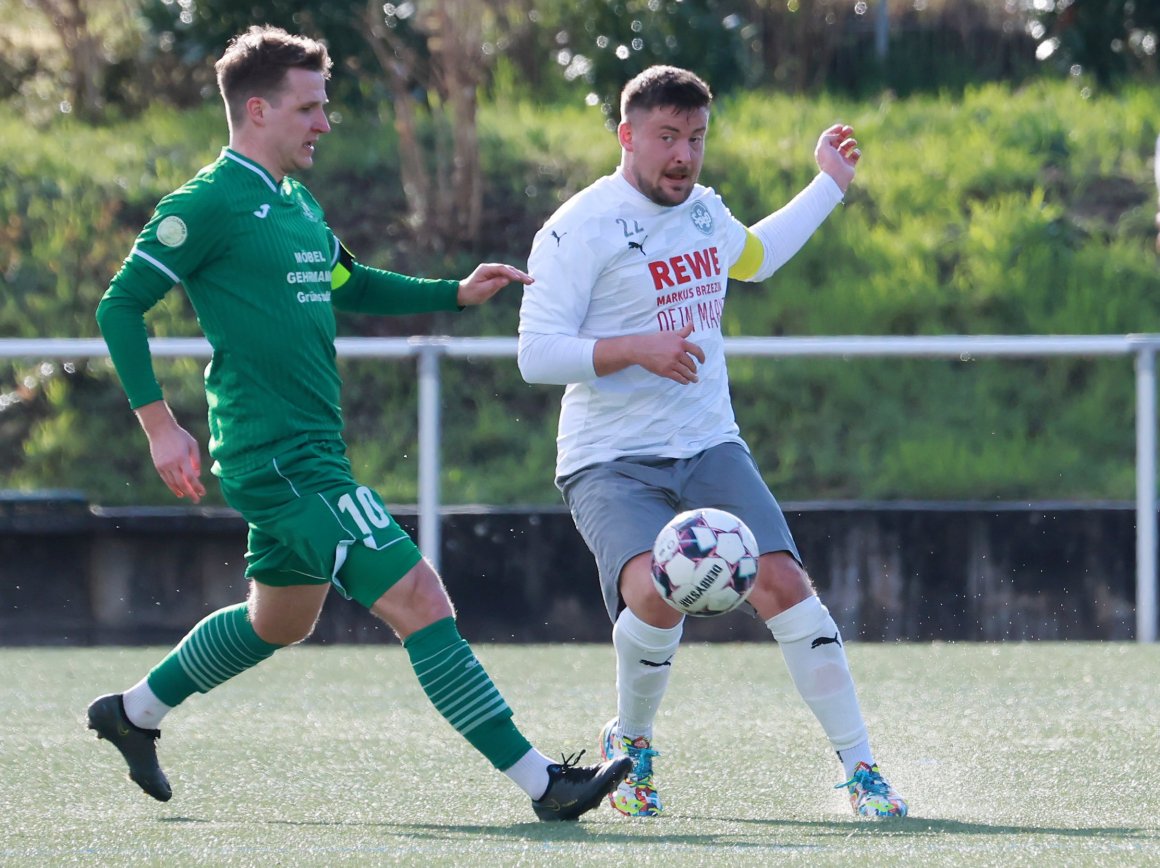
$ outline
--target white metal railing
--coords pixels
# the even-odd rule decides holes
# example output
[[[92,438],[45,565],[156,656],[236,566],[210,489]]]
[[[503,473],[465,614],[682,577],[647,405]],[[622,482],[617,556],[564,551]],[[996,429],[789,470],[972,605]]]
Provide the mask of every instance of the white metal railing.
[[[975,359],[985,357],[1100,356],[1135,356],[1136,385],[1136,637],[1139,642],[1157,641],[1157,421],[1155,357],[1160,347],[1160,334],[1131,335],[977,336],[956,335],[934,336],[737,337],[725,339],[729,356],[782,357],[910,357]],[[441,545],[440,520],[440,357],[515,357],[518,346],[515,338],[413,337],[409,338],[339,338],[335,344],[340,358],[417,358],[419,384],[418,407],[419,473],[418,485],[419,546],[438,568]],[[109,355],[102,339],[43,338],[39,339],[0,339],[0,358],[71,359]],[[152,354],[157,357],[210,357],[209,343],[201,338],[150,339]]]

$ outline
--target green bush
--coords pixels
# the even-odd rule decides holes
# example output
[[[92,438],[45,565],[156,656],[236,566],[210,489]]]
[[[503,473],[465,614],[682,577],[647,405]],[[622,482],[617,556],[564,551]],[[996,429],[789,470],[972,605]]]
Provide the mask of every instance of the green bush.
[[[731,284],[724,329],[731,335],[1078,334],[1160,332],[1153,226],[1156,198],[1151,162],[1157,127],[1153,95],[1146,87],[1092,96],[1064,82],[1024,87],[980,86],[953,96],[878,97],[861,101],[752,92],[721,99],[714,112],[703,181],[721,191],[737,217],[753,222],[791,198],[814,174],[812,150],[819,131],[839,118],[854,124],[865,154],[847,201],[780,273],[762,285]],[[1131,498],[1134,484],[1134,383],[1128,359],[928,360],[735,358],[730,368],[739,421],[769,481],[782,500],[826,498]],[[0,301],[0,336],[94,336],[93,308],[157,199],[215,156],[226,136],[217,103],[190,114],[154,112],[97,130],[63,120],[38,133],[11,117],[0,119],[0,265],[7,289]],[[567,197],[616,165],[619,152],[598,108],[547,107],[505,100],[482,109],[480,137],[487,178],[487,237],[476,255],[460,250],[427,261],[409,241],[390,124],[349,116],[323,144],[309,182],[339,232],[368,263],[431,276],[463,276],[480,257],[524,264],[535,229]],[[101,360],[71,368],[32,361],[8,366],[0,395],[0,460],[8,470],[5,484],[28,488],[83,487],[95,503],[171,503],[153,474],[145,447],[109,365]],[[444,502],[559,503],[551,480],[559,389],[524,384],[511,360],[444,360],[442,478]],[[359,474],[397,504],[417,497],[416,383],[413,362],[361,360],[343,362],[351,455]],[[343,316],[343,334],[515,335],[520,295],[513,286],[479,310],[393,320]],[[199,359],[158,363],[160,376],[181,419],[205,442]],[[150,315],[157,335],[196,335],[196,323],[180,292]]]

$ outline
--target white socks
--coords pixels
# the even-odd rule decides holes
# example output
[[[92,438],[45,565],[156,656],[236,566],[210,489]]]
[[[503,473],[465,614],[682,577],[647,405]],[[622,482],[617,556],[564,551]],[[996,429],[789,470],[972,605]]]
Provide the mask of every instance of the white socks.
[[[549,779],[547,769],[552,762],[549,758],[534,748],[530,750],[513,765],[502,772],[518,785],[532,800],[539,800],[545,793],[549,784]]]
[[[637,617],[626,607],[619,615],[613,629],[613,642],[617,657],[618,730],[621,736],[644,736],[651,739],[654,721],[660,704],[668,685],[672,670],[671,661],[677,650],[683,633],[683,622],[672,628],[653,627]]]
[[[873,763],[866,731],[839,631],[828,611],[817,596],[812,596],[768,620],[766,624],[781,648],[790,676],[803,699],[818,719],[849,775],[858,762]]]
[[[149,686],[147,678],[143,678],[138,684],[123,693],[122,697],[125,713],[131,723],[143,729],[158,729],[161,721],[172,708],[160,701]]]

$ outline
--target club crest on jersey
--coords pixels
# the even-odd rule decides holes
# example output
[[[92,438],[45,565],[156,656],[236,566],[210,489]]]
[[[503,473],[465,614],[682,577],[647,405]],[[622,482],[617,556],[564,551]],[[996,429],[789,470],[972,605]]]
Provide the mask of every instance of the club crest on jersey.
[[[162,219],[156,228],[156,238],[163,245],[173,248],[180,246],[188,238],[188,230],[184,221],[176,215],[169,215]]]
[[[304,216],[311,222],[318,222],[319,219],[317,213],[316,215],[305,200],[300,198],[299,200]]]
[[[709,236],[713,230],[713,218],[707,207],[702,202],[697,202],[692,207],[690,213],[691,220],[696,228],[702,233]]]

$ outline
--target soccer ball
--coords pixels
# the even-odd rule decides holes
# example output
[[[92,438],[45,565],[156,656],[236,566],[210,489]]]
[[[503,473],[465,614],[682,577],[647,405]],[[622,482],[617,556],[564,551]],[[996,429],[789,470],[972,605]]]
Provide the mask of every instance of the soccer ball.
[[[657,591],[666,602],[684,614],[703,617],[716,616],[732,611],[742,604],[752,591],[757,573],[758,546],[752,532],[737,516],[719,509],[703,508],[680,513],[667,523],[656,538],[652,553],[652,577]]]

